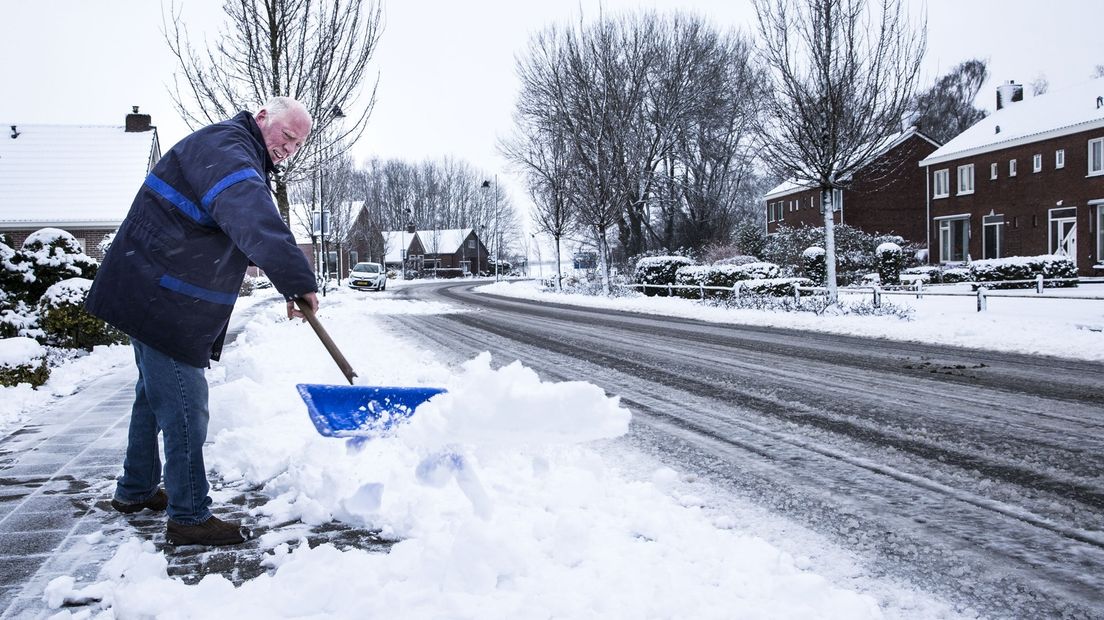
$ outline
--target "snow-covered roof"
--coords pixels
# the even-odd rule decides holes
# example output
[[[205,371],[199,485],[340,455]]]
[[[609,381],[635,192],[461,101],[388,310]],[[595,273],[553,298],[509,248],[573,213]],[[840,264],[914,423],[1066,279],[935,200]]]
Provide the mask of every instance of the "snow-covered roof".
[[[464,241],[473,230],[470,228],[460,229],[422,230],[417,233],[427,254],[453,254],[459,251]]]
[[[160,152],[156,129],[139,132],[126,132],[124,126],[36,125],[4,122],[5,133],[0,134],[0,228],[98,226],[115,227],[124,219],[138,190]],[[18,137],[11,138],[13,123]]]
[[[903,143],[914,135],[938,147],[938,144],[919,131],[915,126],[905,131],[895,133],[883,139],[880,145],[875,148],[867,158],[867,163],[871,162]],[[788,179],[769,191],[762,199],[769,200],[801,191],[805,191],[815,188],[812,184],[799,182],[793,179]],[[842,179],[846,181],[850,179],[850,174]],[[861,151],[866,149],[858,149]]]
[[[1099,104],[1097,99],[1104,96],[1104,78],[1098,78],[1067,88],[1011,103],[978,122],[945,144],[919,163],[920,166],[927,166],[991,151],[1003,149],[1097,128],[1104,127],[1104,99]]]

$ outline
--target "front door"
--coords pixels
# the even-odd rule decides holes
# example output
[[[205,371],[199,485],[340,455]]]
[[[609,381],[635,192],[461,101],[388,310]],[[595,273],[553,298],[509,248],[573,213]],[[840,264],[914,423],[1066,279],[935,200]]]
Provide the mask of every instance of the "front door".
[[[1050,253],[1067,257],[1076,264],[1076,208],[1052,209],[1050,215]]]

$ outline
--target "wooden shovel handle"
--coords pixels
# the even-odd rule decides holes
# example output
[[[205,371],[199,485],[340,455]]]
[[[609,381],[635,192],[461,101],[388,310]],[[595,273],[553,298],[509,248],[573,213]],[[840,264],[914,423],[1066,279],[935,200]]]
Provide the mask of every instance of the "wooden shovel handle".
[[[310,304],[300,299],[295,299],[296,304],[305,317],[324,346],[351,385],[355,384],[353,380],[357,375],[324,328],[311,308]]]

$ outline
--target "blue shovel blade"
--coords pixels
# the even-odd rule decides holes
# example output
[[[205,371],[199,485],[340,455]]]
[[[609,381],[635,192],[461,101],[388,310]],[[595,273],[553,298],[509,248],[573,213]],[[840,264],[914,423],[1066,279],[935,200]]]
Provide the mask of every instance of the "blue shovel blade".
[[[407,419],[419,405],[436,395],[447,391],[439,388],[358,386],[307,384],[297,384],[297,388],[308,409],[311,420],[321,435],[331,437],[362,437],[382,434],[394,425]]]

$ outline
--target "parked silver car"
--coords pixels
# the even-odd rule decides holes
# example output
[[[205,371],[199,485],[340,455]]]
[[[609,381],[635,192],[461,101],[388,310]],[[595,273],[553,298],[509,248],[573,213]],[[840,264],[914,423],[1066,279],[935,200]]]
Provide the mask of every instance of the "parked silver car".
[[[386,289],[387,277],[386,271],[380,263],[362,262],[354,265],[349,274],[348,282],[348,286],[355,289],[377,290],[382,291]]]

